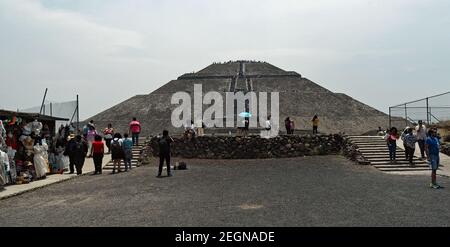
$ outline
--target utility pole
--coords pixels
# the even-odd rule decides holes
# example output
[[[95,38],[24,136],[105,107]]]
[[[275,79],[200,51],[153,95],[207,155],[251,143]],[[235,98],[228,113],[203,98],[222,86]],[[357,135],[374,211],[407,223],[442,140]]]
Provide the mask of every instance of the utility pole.
[[[42,111],[44,108],[45,101],[48,90],[48,88],[46,88],[44,96],[42,102],[39,114],[42,114]]]
[[[79,95],[77,94],[77,101],[76,105],[77,104],[76,108],[77,112],[77,132],[79,135],[79,129],[80,131],[79,124]]]

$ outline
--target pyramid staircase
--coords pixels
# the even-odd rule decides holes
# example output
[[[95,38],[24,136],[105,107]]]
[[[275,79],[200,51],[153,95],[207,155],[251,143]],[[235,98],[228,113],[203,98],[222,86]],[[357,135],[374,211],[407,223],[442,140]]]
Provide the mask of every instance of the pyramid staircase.
[[[384,172],[395,172],[426,171],[430,170],[428,163],[419,159],[418,157],[414,156],[413,161],[413,165],[409,165],[409,161],[406,161],[405,152],[404,150],[397,146],[396,157],[396,163],[391,163],[390,161],[388,148],[385,140],[380,136],[348,136],[352,144],[356,145],[358,148],[358,150],[367,161],[369,161],[372,166]]]
[[[139,165],[138,161],[140,157],[141,152],[144,148],[145,147],[144,142],[145,142],[145,138],[140,138],[139,141],[139,145],[135,146],[133,146],[132,152],[131,167],[134,168],[138,167]],[[104,171],[112,171],[114,167],[113,162],[111,159],[103,168]],[[125,165],[123,159],[120,164],[120,169],[123,171],[125,169]]]

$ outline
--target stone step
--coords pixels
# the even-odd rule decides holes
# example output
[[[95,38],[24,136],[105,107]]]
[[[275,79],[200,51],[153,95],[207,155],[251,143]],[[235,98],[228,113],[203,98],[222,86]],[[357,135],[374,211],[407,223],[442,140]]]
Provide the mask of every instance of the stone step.
[[[386,150],[382,149],[374,149],[370,150],[364,149],[359,149],[357,150],[364,154],[375,154],[384,153],[389,154],[389,150],[385,149]],[[396,151],[397,154],[402,153],[404,154],[405,152],[404,150],[398,149]]]
[[[385,161],[377,161],[371,162],[371,165],[389,165],[391,164],[389,160]],[[409,162],[408,161],[404,161],[396,160],[398,161],[394,164],[393,162],[392,165],[399,165],[403,164],[405,165],[409,165]],[[416,165],[425,164],[427,164],[427,162],[423,162],[423,161],[421,162],[415,162]]]
[[[385,140],[380,138],[374,139],[367,139],[369,138],[361,139],[353,138],[348,140],[351,140],[349,141],[356,142],[386,142]]]
[[[389,149],[386,147],[382,147],[376,148],[378,147],[375,147],[371,148],[358,148],[359,151],[369,152],[373,151],[375,152],[380,151],[384,151],[389,152]],[[402,151],[402,152],[406,151],[402,149],[397,147],[396,150],[397,152]]]
[[[407,172],[416,171],[430,171],[430,169],[428,168],[423,168],[419,167],[417,168],[376,168],[380,170],[380,171],[387,172],[398,172],[403,171]]]
[[[358,149],[363,150],[389,150],[387,145],[383,145],[385,146],[372,146],[362,147],[358,147]],[[403,150],[402,148],[398,147],[396,147],[396,150]]]
[[[416,164],[412,166],[411,165],[407,165],[397,164],[398,165],[392,164],[394,165],[372,165],[377,168],[383,168],[381,169],[388,168],[428,168],[429,170],[429,166],[428,165],[420,164]]]
[[[361,149],[376,148],[388,148],[387,145],[383,144],[372,144],[368,145],[356,145],[357,147]]]
[[[386,145],[388,144],[384,141],[352,141],[353,144],[364,144],[362,145],[367,144],[365,145],[374,144],[381,144],[379,145],[383,144]]]
[[[349,135],[346,137],[353,138],[382,138],[382,136],[369,136],[355,135]]]
[[[389,157],[383,157],[371,158],[364,156],[364,158],[365,158],[371,162],[384,161],[388,161],[390,160]],[[422,161],[417,158],[413,158],[413,162],[425,162],[423,161]],[[398,156],[397,159],[399,158]]]

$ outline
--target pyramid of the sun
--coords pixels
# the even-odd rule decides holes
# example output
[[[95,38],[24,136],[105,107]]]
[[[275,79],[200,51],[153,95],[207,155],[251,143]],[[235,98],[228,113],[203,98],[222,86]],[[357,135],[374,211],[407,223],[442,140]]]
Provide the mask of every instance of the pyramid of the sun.
[[[190,73],[182,75],[176,80],[172,80],[150,94],[135,96],[121,103],[90,118],[94,120],[99,127],[103,127],[110,123],[119,131],[123,132],[127,130],[127,126],[133,116],[137,117],[142,122],[144,135],[156,134],[161,133],[164,128],[172,132],[182,132],[180,128],[174,128],[171,123],[172,110],[179,105],[171,105],[171,97],[175,92],[184,91],[190,94],[193,100],[194,84],[202,84],[203,94],[212,91],[221,92],[225,101],[225,92],[247,91],[264,92],[279,92],[280,106],[280,129],[284,131],[284,119],[288,116],[295,121],[296,129],[311,129],[311,119],[316,113],[321,121],[319,131],[326,133],[335,133],[344,132],[348,134],[361,134],[380,127],[385,128],[388,124],[388,115],[356,100],[342,93],[334,93],[324,88],[295,72],[285,71],[265,62],[236,61],[223,63],[215,63],[196,73]],[[203,111],[209,107],[204,105]]]

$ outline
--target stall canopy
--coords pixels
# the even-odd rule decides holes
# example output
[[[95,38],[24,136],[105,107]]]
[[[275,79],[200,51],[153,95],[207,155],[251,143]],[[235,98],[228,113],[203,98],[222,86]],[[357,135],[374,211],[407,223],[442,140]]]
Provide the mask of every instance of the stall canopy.
[[[19,118],[24,122],[31,122],[35,120],[36,119],[44,124],[47,124],[51,130],[56,131],[56,122],[59,121],[69,121],[69,119],[65,118],[49,116],[48,115],[44,115],[37,113],[31,113],[19,112],[7,110],[0,109],[0,120],[3,120],[5,124],[5,120],[10,120],[14,117]]]

